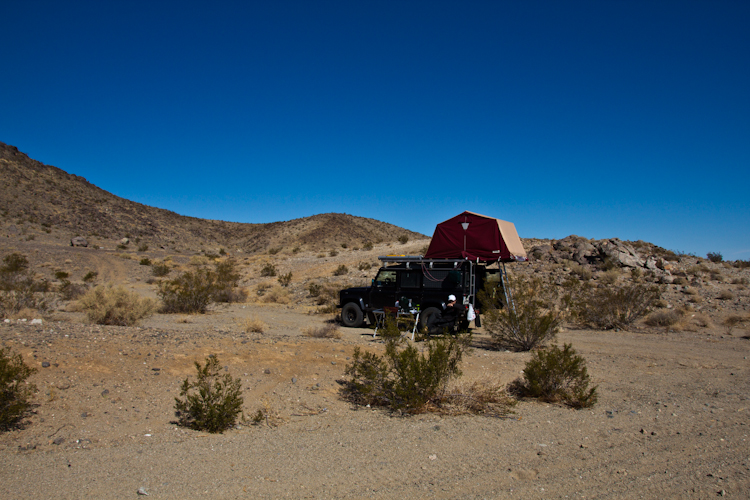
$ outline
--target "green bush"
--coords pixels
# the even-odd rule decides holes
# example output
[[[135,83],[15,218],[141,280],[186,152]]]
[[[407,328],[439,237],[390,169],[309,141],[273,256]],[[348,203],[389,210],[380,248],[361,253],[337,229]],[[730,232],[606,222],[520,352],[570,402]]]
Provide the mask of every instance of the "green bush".
[[[115,287],[111,286],[98,286],[84,294],[78,301],[78,308],[85,313],[89,321],[96,324],[107,325],[132,326],[136,324],[142,319],[151,315],[156,311],[157,305],[154,300],[142,297],[135,292],[130,292],[120,286]]]
[[[380,356],[370,352],[363,352],[359,347],[355,348],[352,362],[345,368],[345,374],[350,378],[345,383],[343,391],[345,397],[358,404],[383,406],[409,413],[422,413],[429,407],[438,407],[445,401],[447,384],[453,378],[461,375],[459,364],[470,340],[469,336],[434,339],[427,342],[422,353],[412,344],[401,348],[403,342],[396,328],[396,335],[384,335],[386,343],[385,356]]]
[[[220,374],[221,368],[217,355],[210,355],[206,360],[204,367],[196,360],[197,378],[196,382],[191,382],[189,377],[184,380],[181,388],[180,397],[175,398],[175,408],[181,425],[197,430],[203,430],[213,433],[221,433],[233,426],[242,410],[243,399],[240,378],[233,379],[229,373]]]
[[[204,268],[200,268],[192,272],[186,272],[171,280],[161,282],[157,293],[162,302],[162,312],[169,313],[205,313],[214,296],[215,284],[214,272]]]
[[[635,283],[616,287],[603,287],[597,288],[589,284],[570,289],[562,301],[569,306],[573,317],[583,324],[592,326],[602,329],[627,328],[638,319],[646,315],[661,296],[661,289],[657,286],[640,283]]]
[[[29,399],[36,390],[36,386],[25,381],[37,370],[26,365],[20,354],[12,355],[10,351],[0,347],[0,431],[6,431],[19,426],[22,420],[28,413],[31,407]]]
[[[170,267],[166,264],[157,262],[152,264],[151,268],[152,270],[152,274],[156,277],[163,277],[167,276],[170,272]]]
[[[721,253],[719,252],[709,252],[707,255],[708,260],[709,260],[714,263],[719,263],[723,261],[723,257]]]
[[[509,307],[502,304],[500,295],[496,293],[493,300],[491,288],[484,290],[480,295],[485,317],[483,322],[486,330],[491,335],[493,342],[497,347],[517,351],[527,351],[554,339],[564,316],[556,307],[556,288],[545,284],[539,279],[526,280],[518,278],[510,280],[512,295],[512,305]]]
[[[509,385],[509,392],[519,397],[537,398],[547,402],[560,402],[576,408],[584,408],[593,406],[597,401],[597,387],[589,388],[590,378],[588,374],[584,358],[576,354],[571,344],[565,344],[562,350],[554,344],[550,349],[537,351],[533,355],[532,359],[527,362],[523,371],[523,378],[517,379]]]
[[[228,259],[221,262],[216,263],[214,276],[215,278],[214,289],[212,299],[216,302],[243,302],[247,297],[246,291],[238,290],[239,281],[241,277],[238,271],[236,260]]]
[[[292,273],[290,270],[290,272],[284,275],[279,275],[278,280],[279,284],[284,287],[288,287],[290,284],[292,280]]]
[[[43,312],[50,308],[54,299],[46,294],[49,289],[49,283],[45,281],[35,282],[31,275],[27,258],[19,253],[11,253],[3,258],[3,264],[0,268],[0,318],[15,313],[27,308]]]
[[[271,263],[267,263],[261,268],[260,272],[260,276],[263,277],[273,277],[277,275],[277,270],[275,266]]]

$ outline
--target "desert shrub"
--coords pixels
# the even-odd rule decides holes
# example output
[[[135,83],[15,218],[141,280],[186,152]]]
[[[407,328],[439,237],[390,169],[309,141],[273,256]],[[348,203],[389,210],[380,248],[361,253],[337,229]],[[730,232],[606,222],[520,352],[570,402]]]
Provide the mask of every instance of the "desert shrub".
[[[65,271],[56,271],[54,274],[55,278],[59,280],[63,280],[69,277],[69,273]]]
[[[26,257],[19,253],[12,253],[3,257],[3,263],[0,267],[0,318],[17,313],[23,309],[32,309],[43,312],[51,307],[54,299],[46,294],[49,289],[49,284],[46,280],[36,281],[32,277]]]
[[[430,408],[439,408],[445,401],[446,389],[450,380],[461,375],[459,364],[470,340],[469,336],[463,337],[449,337],[429,340],[421,353],[413,343],[403,348],[403,341],[400,336],[386,337],[385,355],[381,356],[355,348],[351,364],[346,366],[345,375],[350,378],[344,382],[343,394],[346,398],[358,404],[383,406],[409,413],[421,413]]]
[[[160,262],[154,262],[151,267],[152,273],[155,277],[163,277],[167,276],[170,272],[170,268],[166,263]]]
[[[398,241],[402,244],[406,244],[409,240],[408,236],[404,235],[402,235],[398,237]]]
[[[274,248],[269,248],[268,252],[270,255],[274,255],[281,251],[282,247],[276,247]]]
[[[214,296],[215,290],[215,277],[213,271],[203,268],[199,268],[192,272],[186,272],[171,280],[160,282],[157,294],[163,302],[162,311],[166,313],[205,313]]]
[[[278,280],[279,284],[284,287],[288,287],[290,284],[292,280],[292,273],[290,270],[290,272],[284,275],[279,275]]]
[[[265,291],[263,298],[263,302],[270,303],[288,304],[291,300],[289,290],[279,285],[274,285]]]
[[[348,244],[346,243],[341,243],[341,247],[344,249],[347,249],[348,248]]]
[[[18,426],[31,408],[30,398],[36,390],[36,386],[25,381],[37,370],[25,364],[21,355],[12,353],[4,348],[0,348],[0,431],[6,431]]]
[[[371,269],[372,265],[372,264],[365,262],[360,262],[358,265],[358,269],[362,271],[363,270],[367,270]]]
[[[741,269],[743,269],[750,268],[750,260],[735,260],[732,265],[736,268]]]
[[[599,280],[601,284],[608,285],[614,285],[619,280],[620,273],[618,269],[612,269],[604,272],[599,275]]]
[[[470,414],[477,414],[494,417],[504,417],[511,413],[511,409],[517,401],[510,396],[504,386],[497,381],[484,379],[467,382],[455,381],[445,394],[443,404],[446,413],[453,415]]]
[[[323,288],[320,284],[316,283],[310,283],[308,286],[308,290],[310,298],[311,297],[318,297],[321,293],[321,291]]]
[[[140,252],[144,252],[148,251],[149,247],[147,244],[141,244],[140,246],[139,244],[138,251]]]
[[[724,328],[727,335],[731,335],[734,328],[741,326],[745,323],[748,322],[748,318],[738,315],[734,314],[729,316],[728,316],[722,321],[722,325]]]
[[[250,333],[262,333],[266,330],[267,326],[263,321],[255,317],[251,317],[244,320],[241,324],[243,331]]]
[[[98,272],[94,271],[90,271],[85,275],[83,276],[82,280],[86,283],[93,281],[97,278],[98,274]]]
[[[277,270],[275,266],[271,263],[267,263],[261,268],[260,272],[260,276],[263,277],[273,277],[277,275]]]
[[[656,301],[661,297],[661,290],[658,286],[641,283],[635,283],[616,287],[604,287],[598,288],[584,285],[568,292],[563,299],[564,303],[569,306],[573,317],[583,324],[589,325],[603,329],[626,328],[639,318],[647,314]]]
[[[133,326],[142,319],[151,315],[155,312],[157,305],[152,299],[142,297],[134,292],[130,292],[120,286],[116,287],[108,286],[97,286],[84,294],[78,301],[78,309],[85,313],[90,322],[103,325]]]
[[[227,303],[234,302],[244,302],[247,297],[247,292],[243,290],[238,289],[239,282],[241,277],[238,271],[236,262],[232,258],[216,263],[214,277],[214,287],[212,296],[212,300],[216,302],[223,302]]]
[[[689,283],[688,282],[686,278],[681,276],[678,276],[673,279],[672,284],[677,285],[686,285]]]
[[[75,300],[85,294],[88,289],[88,286],[75,283],[63,278],[58,289],[58,294],[61,299],[68,301]]]
[[[585,408],[593,406],[598,399],[596,386],[589,389],[590,378],[588,374],[584,358],[576,354],[571,344],[564,344],[562,351],[558,346],[554,345],[549,349],[537,351],[533,354],[532,359],[527,362],[523,371],[523,378],[516,379],[509,387],[509,392],[520,397],[536,398],[548,402],[560,402],[576,408]]]
[[[659,310],[651,313],[646,317],[645,322],[648,326],[657,327],[663,327],[667,328],[675,326],[682,321],[683,316],[679,311],[673,310]]]
[[[122,250],[126,250],[128,248],[127,245],[123,244],[118,244],[116,247],[117,249]]]
[[[363,250],[369,251],[373,249],[373,243],[369,241],[366,241],[363,245]]]
[[[634,281],[638,281],[643,275],[643,271],[639,268],[631,268],[631,277]]]
[[[329,252],[329,256],[332,257],[334,257],[338,255],[338,252],[336,250],[332,250]]]
[[[576,264],[571,265],[571,274],[576,276],[580,279],[585,281],[591,279],[593,274],[591,270],[588,266],[581,265],[576,263]]]
[[[717,297],[720,300],[733,300],[735,295],[731,292],[727,290],[722,290]]]
[[[706,328],[711,326],[712,324],[709,316],[703,313],[696,313],[691,315],[691,323],[692,323],[699,327]]]
[[[340,333],[338,325],[334,323],[328,323],[323,325],[314,327],[308,327],[303,330],[303,334],[306,336],[316,338],[341,338],[341,333]]]
[[[719,252],[709,252],[707,255],[708,260],[714,263],[719,263],[723,261],[723,257],[721,253]]]
[[[705,264],[701,263],[702,264],[693,265],[686,269],[686,273],[690,275],[698,277],[704,274],[709,272],[708,268]]]
[[[148,258],[142,258],[139,262],[140,265],[146,266],[150,266],[152,265],[152,261]]]
[[[242,410],[243,399],[240,378],[235,379],[228,373],[221,374],[221,368],[217,355],[210,355],[203,366],[196,360],[197,380],[191,383],[189,376],[185,379],[181,387],[180,396],[175,398],[175,407],[180,425],[197,430],[203,430],[213,433],[221,433],[233,426]]]
[[[338,267],[333,273],[334,276],[340,276],[348,274],[349,271],[346,265],[342,264],[338,266]]]
[[[292,249],[293,254],[296,254],[300,252],[301,250],[302,249],[298,246],[297,246]]]
[[[491,336],[494,344],[498,347],[518,351],[527,351],[544,344],[554,338],[563,320],[563,316],[556,306],[556,287],[546,286],[539,278],[528,280],[517,278],[510,280],[512,295],[512,306],[501,307],[499,294],[491,301],[491,289],[484,290],[480,295],[485,316],[484,327]]]
[[[316,311],[319,313],[331,313],[336,311],[339,298],[338,294],[339,292],[338,287],[328,284],[322,285],[315,283],[311,283],[308,288],[311,297],[315,297],[315,303],[321,307]]]
[[[731,283],[737,285],[746,285],[750,284],[750,283],[746,277],[741,277],[743,278],[736,278],[732,279]]]

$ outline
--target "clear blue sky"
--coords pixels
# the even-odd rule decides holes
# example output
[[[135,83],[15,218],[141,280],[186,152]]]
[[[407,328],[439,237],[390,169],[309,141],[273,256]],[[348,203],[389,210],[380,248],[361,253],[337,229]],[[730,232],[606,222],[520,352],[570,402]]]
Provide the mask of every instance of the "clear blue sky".
[[[118,196],[192,216],[242,222],[272,222],[337,211],[380,220],[430,235],[436,224],[467,209],[514,222],[522,237],[559,238],[572,234],[595,238],[643,239],[673,250],[697,253],[721,251],[726,259],[750,259],[750,1],[677,1],[438,1],[383,0],[369,1],[72,1],[2,0],[1,7],[0,139],[39,160],[83,177]]]

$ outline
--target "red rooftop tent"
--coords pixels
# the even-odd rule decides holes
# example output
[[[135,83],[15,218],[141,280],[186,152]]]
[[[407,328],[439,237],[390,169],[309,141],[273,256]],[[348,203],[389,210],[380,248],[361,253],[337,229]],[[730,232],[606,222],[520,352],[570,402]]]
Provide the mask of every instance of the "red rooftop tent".
[[[527,256],[515,227],[513,223],[467,211],[461,214],[438,224],[424,258],[428,259],[457,258],[464,258],[489,262],[502,261],[500,262],[527,261]]]

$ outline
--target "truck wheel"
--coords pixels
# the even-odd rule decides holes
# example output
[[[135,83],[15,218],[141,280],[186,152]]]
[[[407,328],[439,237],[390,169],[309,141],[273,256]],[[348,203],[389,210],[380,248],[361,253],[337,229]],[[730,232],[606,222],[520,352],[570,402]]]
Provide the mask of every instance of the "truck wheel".
[[[355,328],[360,327],[363,323],[363,312],[356,303],[350,302],[343,306],[341,315],[344,326],[349,327]]]
[[[439,309],[435,307],[428,307],[420,314],[419,325],[419,330],[423,330],[426,325],[428,324],[431,317],[435,315],[440,313]]]

